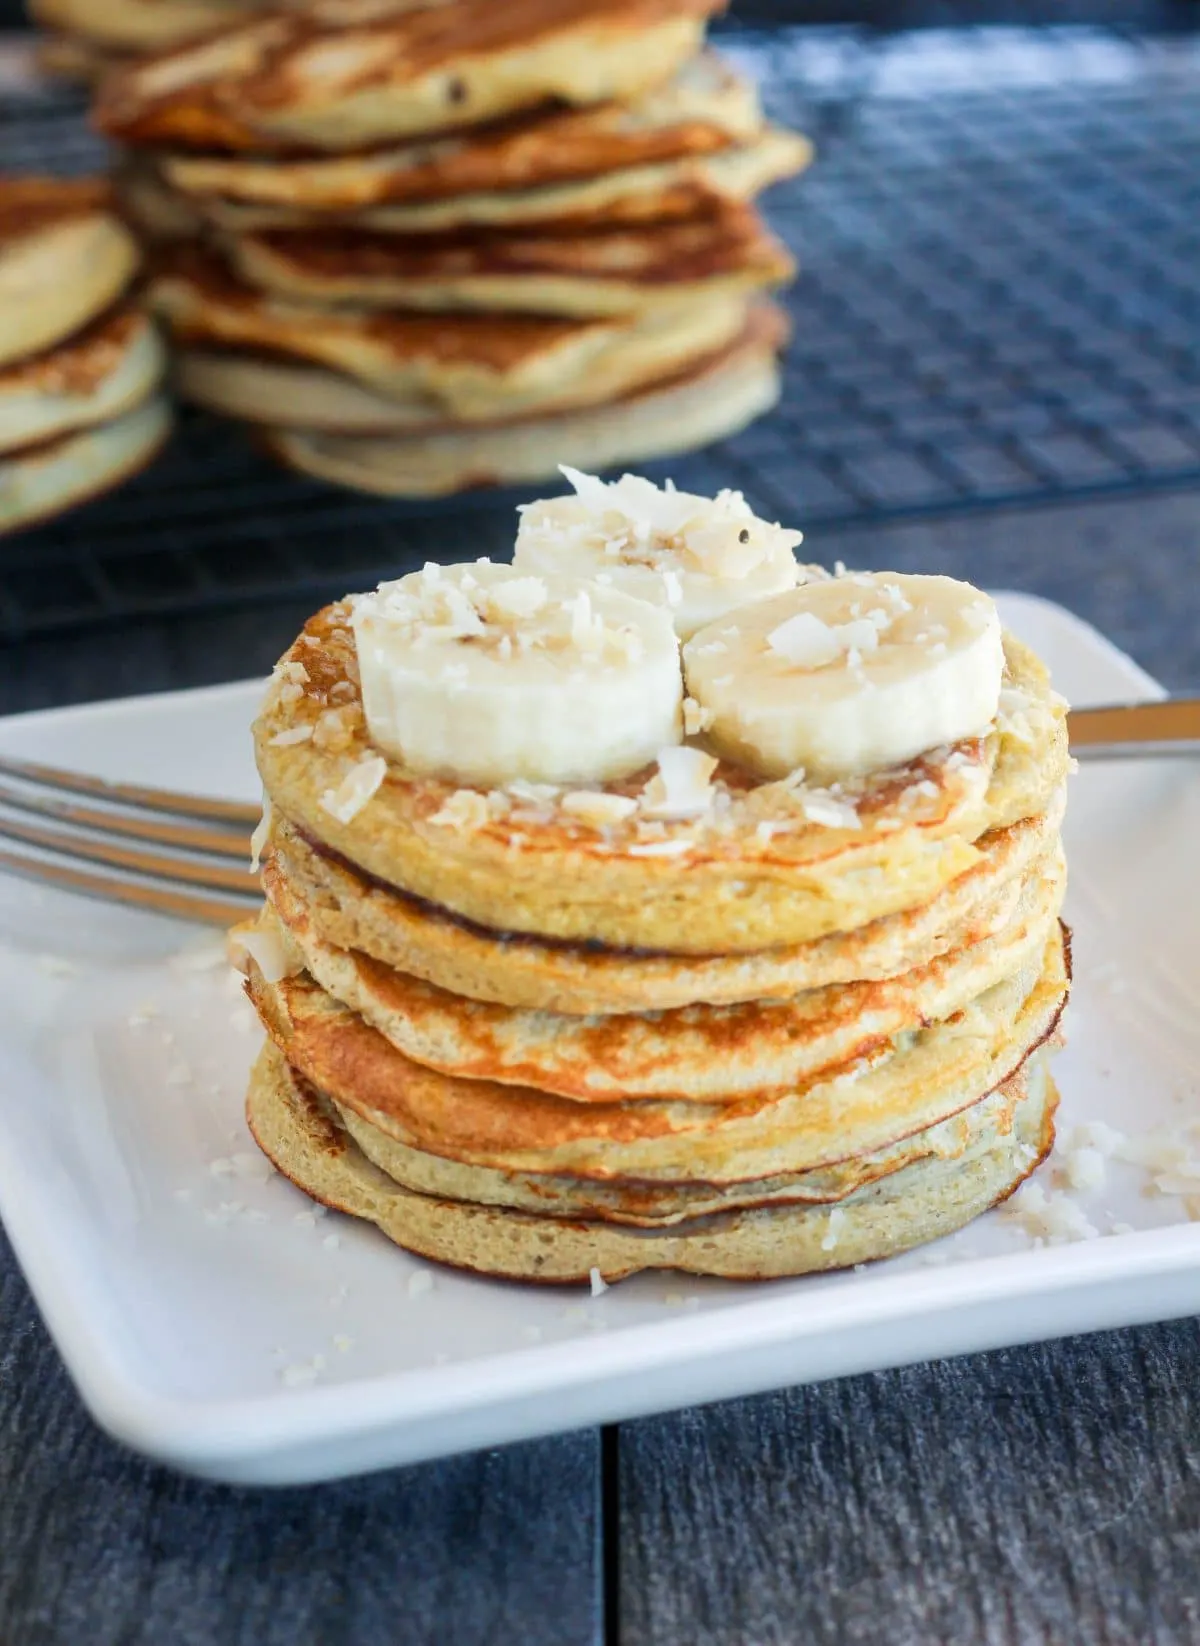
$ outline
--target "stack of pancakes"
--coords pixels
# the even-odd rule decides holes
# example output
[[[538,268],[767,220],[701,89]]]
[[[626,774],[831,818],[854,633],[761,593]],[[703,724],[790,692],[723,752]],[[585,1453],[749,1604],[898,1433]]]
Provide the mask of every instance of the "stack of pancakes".
[[[558,1282],[661,1268],[745,1278],[794,1274],[880,1258],[952,1231],[1009,1194],[1050,1150],[1056,1094],[1045,1065],[1068,990],[1069,956],[1059,916],[1065,874],[1059,834],[1067,756],[1064,710],[1035,656],[1008,637],[1001,711],[992,732],[863,779],[853,794],[855,818],[823,815],[794,780],[766,783],[723,761],[709,812],[687,823],[579,815],[555,790],[521,783],[480,795],[388,763],[380,785],[351,807],[322,803],[351,792],[374,755],[365,730],[349,608],[341,603],[314,617],[278,668],[255,733],[266,797],[263,917],[247,935],[249,990],[270,1037],[252,1075],[247,1116],[260,1145],[285,1174],[319,1200],[368,1220],[421,1256],[494,1275]],[[646,773],[600,788],[635,798]]]
[[[169,428],[169,410],[158,392],[165,365],[163,349],[151,320],[129,292],[139,261],[136,243],[115,213],[106,181],[0,177],[0,532],[10,531],[79,503],[112,486],[143,467],[162,445]]]
[[[107,78],[96,105],[100,127],[125,147],[121,181],[128,208],[160,250],[155,299],[177,343],[179,387],[188,399],[254,426],[284,464],[349,486],[391,495],[433,496],[483,483],[544,478],[561,459],[588,468],[693,448],[739,428],[774,403],[785,320],[762,294],[790,277],[794,264],[751,204],[762,188],[807,164],[808,143],[765,124],[753,90],[702,46],[705,17],[720,0],[526,0],[498,7],[492,0],[321,0],[264,16]]]

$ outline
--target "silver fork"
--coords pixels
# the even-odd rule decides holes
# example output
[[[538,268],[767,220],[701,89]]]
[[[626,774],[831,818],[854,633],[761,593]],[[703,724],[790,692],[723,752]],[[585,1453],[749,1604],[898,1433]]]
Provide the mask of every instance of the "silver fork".
[[[0,848],[0,869],[67,890],[201,922],[227,926],[247,916],[261,898],[257,878],[249,872],[250,836],[259,816],[257,807],[136,785],[116,784],[78,773],[11,758],[0,758],[0,836],[19,849]]]
[[[133,785],[114,784],[89,776],[10,758],[0,758],[0,836],[24,850],[0,850],[0,868],[71,891],[225,927],[244,917],[261,899],[257,879],[248,869],[249,839],[260,814],[254,806]],[[1071,711],[1069,721],[1072,750],[1082,759],[1200,753],[1200,699],[1171,699],[1125,706]],[[71,859],[96,867],[72,867]],[[85,804],[64,796],[85,796]]]

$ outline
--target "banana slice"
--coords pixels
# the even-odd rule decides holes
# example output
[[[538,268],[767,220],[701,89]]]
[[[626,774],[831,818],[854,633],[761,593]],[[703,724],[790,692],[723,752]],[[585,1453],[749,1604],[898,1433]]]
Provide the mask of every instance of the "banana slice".
[[[682,686],[677,640],[668,614],[624,593],[567,579],[534,577],[508,566],[482,562],[444,567],[430,565],[357,599],[352,616],[368,731],[375,746],[414,772],[449,777],[477,786],[497,786],[516,779],[556,784],[605,781],[626,775],[653,761],[663,746],[680,742]]]
[[[697,632],[683,649],[687,690],[708,714],[708,739],[722,754],[767,777],[778,778],[802,768],[810,779],[822,783],[900,764],[936,746],[984,733],[997,714],[1004,664],[1000,620],[992,600],[971,585],[945,577],[881,574],[853,574],[792,590]]]
[[[538,575],[564,574],[594,578],[638,598],[670,609],[677,633],[684,639],[737,607],[827,575],[821,568],[798,566],[793,551],[803,534],[758,520],[740,493],[722,490],[714,500],[658,487],[644,478],[628,474],[611,484],[565,466],[561,469],[576,493],[523,506],[514,556],[515,566]]]

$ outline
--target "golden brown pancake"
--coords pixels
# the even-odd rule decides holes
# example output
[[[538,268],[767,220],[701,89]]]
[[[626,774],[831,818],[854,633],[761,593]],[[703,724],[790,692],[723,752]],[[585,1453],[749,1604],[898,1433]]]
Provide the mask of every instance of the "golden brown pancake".
[[[527,233],[449,233],[408,237],[344,229],[279,230],[230,237],[225,246],[233,266],[249,283],[282,296],[320,302],[441,310],[464,309],[582,316],[632,313],[681,303],[748,295],[788,280],[795,266],[785,247],[770,234],[750,206],[730,205],[708,217],[629,229]]]
[[[150,462],[168,438],[171,425],[170,405],[162,398],[152,397],[141,405],[107,422],[0,456],[0,535],[21,529],[83,503],[127,480]]]
[[[207,231],[206,221],[190,198],[166,184],[158,167],[145,156],[131,151],[118,157],[112,171],[113,190],[123,215],[143,240],[156,248],[199,240]]]
[[[727,147],[714,154],[629,167],[573,181],[483,193],[462,193],[434,199],[332,212],[314,212],[310,207],[245,204],[217,194],[185,195],[156,174],[156,216],[178,222],[193,219],[231,236],[271,229],[343,228],[388,234],[434,234],[457,230],[518,230],[544,224],[568,229],[630,228],[705,217],[752,200],[772,184],[801,171],[811,162],[812,148],[804,137],[771,127],[743,145]],[[142,204],[150,205],[149,185],[141,186]]]
[[[808,818],[802,785],[761,782],[723,762],[715,774],[713,807],[703,820],[670,824],[629,821],[600,830],[559,811],[551,798],[542,806],[519,800],[475,830],[434,820],[456,786],[390,765],[381,788],[347,823],[337,820],[321,803],[355,765],[373,754],[363,722],[348,607],[337,603],[312,619],[284,660],[303,671],[303,685],[276,675],[255,728],[256,754],[265,789],[278,813],[316,842],[381,881],[491,929],[669,953],[703,955],[744,953],[821,938],[927,902],[980,860],[982,836],[1045,811],[1065,780],[1068,760],[1064,708],[1036,657],[1011,636],[1006,639],[1006,685],[1023,710],[1019,721],[1002,714],[993,733],[848,784],[843,798],[854,807],[856,827],[831,827]],[[295,746],[275,742],[280,733],[321,721],[322,739]],[[604,787],[635,798],[649,773]],[[332,692],[337,738],[324,736]]]
[[[114,213],[111,192],[106,180],[0,176],[0,366],[42,352],[81,328],[115,303],[137,268],[138,254],[134,241]]]
[[[163,153],[155,158],[165,182],[201,205],[210,197],[243,207],[340,214],[385,207],[420,206],[467,196],[496,196],[591,180],[615,172],[712,155],[731,145],[749,143],[761,134],[762,118],[753,86],[707,51],[685,64],[674,78],[630,103],[609,103],[586,109],[554,108],[456,136],[379,148],[345,156],[312,155],[261,159],[237,153]]]
[[[585,1281],[593,1268],[611,1281],[643,1269],[660,1268],[751,1279],[835,1269],[897,1253],[952,1232],[1013,1192],[1053,1146],[1056,1091],[1039,1058],[1014,1078],[1012,1126],[985,1137],[955,1161],[920,1161],[860,1190],[836,1208],[806,1206],[762,1208],[694,1219],[670,1229],[645,1231],[586,1221],[570,1221],[417,1193],[403,1187],[365,1157],[326,1098],[291,1070],[274,1047],[267,1047],[254,1067],[247,1103],[247,1118],[258,1143],[284,1174],[321,1202],[374,1222],[389,1238],[421,1256],[479,1273],[546,1282]]]
[[[667,379],[601,405],[479,426],[395,437],[328,434],[292,429],[264,430],[265,445],[287,466],[332,483],[385,496],[426,497],[447,495],[477,487],[556,478],[559,463],[591,471],[692,450],[739,431],[778,401],[780,387],[775,355],[779,329],[774,314],[751,314],[742,335],[722,351]]]
[[[228,418],[280,428],[295,427],[326,432],[366,434],[399,433],[446,428],[447,418],[424,397],[414,396],[409,402],[386,398],[348,376],[263,351],[182,348],[174,357],[174,382],[177,393],[184,400]]]
[[[309,362],[352,377],[410,413],[415,426],[500,421],[609,400],[665,377],[729,344],[746,324],[744,303],[738,298],[682,307],[653,316],[579,320],[473,314],[438,316],[340,308],[328,310],[259,293],[228,276],[217,259],[191,250],[162,254],[150,296],[180,346],[243,351]]]
[[[90,42],[106,52],[139,54],[169,49],[241,21],[245,13],[254,9],[253,5],[235,0],[28,0],[29,16],[39,25]]]
[[[813,1170],[730,1184],[701,1182],[653,1183],[636,1180],[599,1180],[471,1166],[407,1146],[326,1096],[331,1112],[370,1161],[403,1187],[421,1193],[564,1219],[595,1219],[607,1224],[662,1230],[725,1211],[804,1204],[831,1206],[895,1174],[921,1165],[959,1161],[984,1139],[1009,1132],[1023,1091],[1022,1082],[1033,1056],[1012,1077],[955,1116],[880,1149]]]
[[[0,371],[0,453],[36,444],[121,415],[145,400],[160,383],[166,368],[166,353],[155,325],[144,310],[129,306],[112,311],[63,344]]]
[[[553,102],[582,105],[629,99],[668,79],[697,49],[714,0],[580,0],[566,8],[557,0],[447,0],[435,5],[379,0],[316,0],[299,12],[277,13],[117,74],[103,86],[95,114],[102,131],[123,141],[215,149],[271,151],[295,146],[336,150],[359,149],[390,140],[467,127]]]
[[[394,233],[425,233],[472,226],[498,227],[545,222],[616,226],[697,216],[752,197],[772,182],[804,168],[812,148],[801,136],[764,126],[752,87],[708,52],[632,106],[611,105],[522,116],[471,134],[391,147],[351,156],[260,159],[241,155],[164,154],[144,157],[145,192],[155,185],[162,217],[173,200],[176,217],[190,216],[234,232],[335,222]]]
[[[1018,908],[999,933],[886,979],[835,984],[776,1001],[759,1000],[728,1006],[694,1005],[664,1012],[574,1016],[474,1002],[358,953],[321,942],[303,905],[283,899],[262,919],[266,930],[281,939],[294,971],[305,971],[319,987],[354,1012],[412,1061],[457,1078],[523,1085],[585,1103],[650,1096],[723,1103],[784,1090],[824,1069],[868,1056],[898,1033],[951,1017],[996,984],[1041,956],[1061,906],[1066,871],[1060,857],[1023,886]]]
[[[591,1179],[730,1184],[808,1171],[886,1147],[966,1109],[1010,1076],[1056,1030],[1069,986],[1064,947],[1057,928],[1040,955],[945,1021],[894,1037],[863,1057],[823,1070],[777,1094],[754,1094],[727,1104],[662,1098],[602,1102],[569,1100],[528,1087],[451,1077],[414,1063],[367,1023],[302,974],[268,983],[255,964],[250,965],[249,991],[265,1026],[291,1065],[340,1105],[405,1145],[469,1165]]]
[[[262,873],[267,897],[289,925],[304,924],[327,946],[362,952],[390,967],[471,999],[528,1010],[587,1015],[673,1009],[695,1003],[724,1004],[790,998],[803,991],[858,981],[883,981],[962,948],[989,941],[1014,918],[1028,881],[1057,873],[1063,798],[1060,790],[1049,811],[980,838],[978,862],[926,904],[878,918],[851,932],[830,934],[815,942],[741,954],[688,956],[613,949],[597,943],[566,943],[491,931],[434,906],[379,885],[305,839],[277,815]]]
[[[62,345],[0,370],[0,453],[31,446],[121,414],[148,397],[165,373],[165,354],[152,319],[143,311],[130,305],[116,309]]]

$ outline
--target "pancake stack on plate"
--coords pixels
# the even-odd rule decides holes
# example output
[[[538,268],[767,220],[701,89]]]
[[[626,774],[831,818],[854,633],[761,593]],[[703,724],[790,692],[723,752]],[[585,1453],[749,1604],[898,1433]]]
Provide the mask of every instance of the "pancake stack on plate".
[[[129,291],[139,263],[138,246],[115,213],[106,181],[0,177],[0,533],[12,531],[89,499],[141,469],[164,443],[170,424],[169,408],[158,392],[166,363],[153,323]]]
[[[887,1256],[952,1231],[1009,1194],[1050,1150],[1056,1094],[1045,1065],[1068,990],[1069,955],[1059,917],[1065,874],[1059,834],[1067,760],[1064,709],[1035,656],[1001,630],[991,601],[949,578],[828,576],[791,560],[795,535],[757,521],[736,495],[708,502],[627,479],[610,488],[573,474],[579,494],[525,511],[514,567],[434,567],[317,614],[278,666],[254,735],[267,801],[260,837],[267,908],[241,934],[250,992],[270,1036],[248,1090],[250,1129],[278,1167],[319,1201],[366,1219],[419,1255],[489,1274],[557,1282],[661,1268],[748,1278],[795,1274]]]
[[[126,149],[119,176],[129,210],[160,249],[155,299],[178,344],[180,389],[190,400],[253,425],[285,465],[349,486],[391,495],[426,496],[551,475],[556,459],[593,467],[692,448],[739,428],[774,403],[785,320],[762,294],[791,277],[793,262],[751,204],[765,185],[802,169],[811,153],[803,138],[766,126],[752,89],[702,46],[705,19],[718,0],[528,0],[502,7],[491,0],[327,2],[245,23],[108,78],[96,103],[99,126]]]

